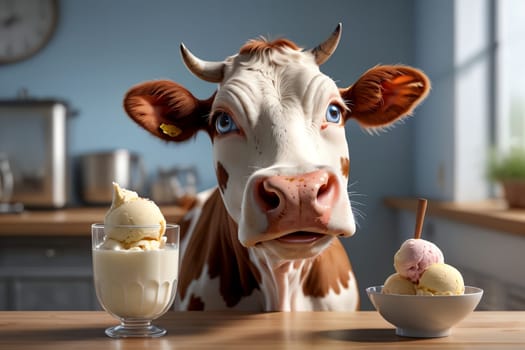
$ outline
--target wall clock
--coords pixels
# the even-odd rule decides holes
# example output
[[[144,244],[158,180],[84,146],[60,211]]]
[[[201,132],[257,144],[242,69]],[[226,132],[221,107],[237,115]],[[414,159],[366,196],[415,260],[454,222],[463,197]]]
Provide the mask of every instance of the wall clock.
[[[43,48],[50,40],[55,30],[58,18],[58,0],[0,0],[0,64],[13,63],[30,58]]]

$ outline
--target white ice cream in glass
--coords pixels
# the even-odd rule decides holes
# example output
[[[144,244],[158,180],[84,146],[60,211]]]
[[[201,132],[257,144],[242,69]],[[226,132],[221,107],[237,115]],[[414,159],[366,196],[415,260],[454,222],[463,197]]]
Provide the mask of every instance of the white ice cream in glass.
[[[165,313],[173,302],[177,286],[179,263],[179,225],[167,224],[159,208],[154,202],[140,197],[135,192],[120,188],[118,184],[114,183],[113,203],[105,218],[104,224],[92,224],[92,247],[94,282],[98,300],[105,310],[119,320],[122,324],[106,329],[105,333],[113,338],[129,337],[157,337],[165,334],[166,330],[152,324],[152,321]]]

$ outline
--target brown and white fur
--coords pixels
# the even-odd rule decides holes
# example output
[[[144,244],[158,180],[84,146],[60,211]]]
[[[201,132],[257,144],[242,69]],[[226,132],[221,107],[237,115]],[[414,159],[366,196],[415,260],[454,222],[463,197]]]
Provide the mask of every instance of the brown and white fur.
[[[318,69],[335,50],[340,38],[341,24],[323,44],[311,50],[303,50],[287,39],[273,41],[253,40],[244,45],[237,54],[221,62],[208,62],[197,58],[181,44],[181,54],[186,65],[198,78],[219,84],[217,90],[209,99],[199,100],[183,86],[167,80],[145,82],[134,87],[125,95],[124,105],[129,116],[152,134],[165,140],[178,142],[187,140],[200,130],[207,131],[212,141],[218,187],[200,194],[193,208],[181,224],[182,238],[181,244],[182,260],[176,307],[185,310],[213,310],[236,309],[256,311],[331,310],[356,310],[359,304],[357,285],[350,262],[339,238],[354,235],[355,224],[347,191],[350,161],[344,126],[348,120],[354,119],[364,128],[383,128],[408,115],[427,94],[430,86],[428,79],[421,71],[405,66],[377,66],[366,72],[352,86],[340,88]]]

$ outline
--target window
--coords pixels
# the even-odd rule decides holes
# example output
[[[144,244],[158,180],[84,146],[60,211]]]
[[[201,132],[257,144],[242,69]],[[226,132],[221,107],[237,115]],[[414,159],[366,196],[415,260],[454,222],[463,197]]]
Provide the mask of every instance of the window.
[[[496,0],[496,38],[497,42],[496,65],[497,87],[496,91],[497,101],[496,142],[498,147],[503,151],[513,147],[525,148],[525,53],[525,0]]]

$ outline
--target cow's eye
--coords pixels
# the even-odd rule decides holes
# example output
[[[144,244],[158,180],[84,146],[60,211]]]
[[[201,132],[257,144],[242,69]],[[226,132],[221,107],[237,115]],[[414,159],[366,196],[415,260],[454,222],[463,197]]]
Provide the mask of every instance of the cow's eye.
[[[342,116],[341,110],[340,107],[334,104],[330,104],[327,109],[325,118],[327,122],[332,123],[340,123]]]
[[[234,131],[238,130],[238,128],[233,119],[230,115],[224,112],[219,112],[216,117],[215,121],[215,125],[216,129],[219,134],[225,134]]]

